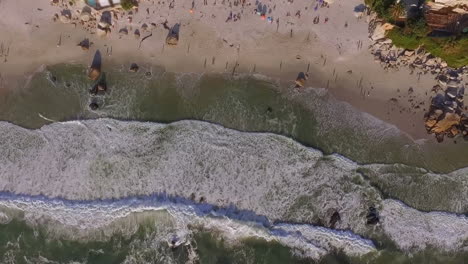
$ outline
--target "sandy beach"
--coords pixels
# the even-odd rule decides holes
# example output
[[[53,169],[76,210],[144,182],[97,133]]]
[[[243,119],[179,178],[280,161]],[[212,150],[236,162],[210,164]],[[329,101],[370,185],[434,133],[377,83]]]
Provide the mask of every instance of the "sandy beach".
[[[142,0],[129,12],[116,7],[98,11],[90,9],[83,0],[0,0],[0,235],[0,263],[150,263],[305,263],[311,260],[323,263],[462,263],[468,253],[468,167],[467,129],[464,90],[449,84],[465,85],[467,69],[448,77],[450,68],[442,59],[429,67],[427,53],[398,49],[385,43],[385,31],[377,44],[368,37],[376,20],[372,14],[361,13],[363,0]],[[451,134],[431,131],[441,123],[445,124]],[[418,66],[413,62],[423,53],[425,61]],[[431,104],[438,95],[442,106]],[[446,77],[445,81],[435,78],[436,72]],[[439,136],[440,144],[425,128]],[[387,56],[401,58],[384,61]]]
[[[424,128],[423,115],[430,102],[430,90],[435,83],[434,76],[411,74],[408,69],[402,68],[398,71],[387,71],[377,62],[367,49],[370,42],[368,35],[368,17],[357,18],[354,8],[363,2],[359,0],[336,0],[322,6],[319,2],[297,1],[265,2],[245,1],[244,5],[239,1],[208,1],[207,6],[202,2],[195,2],[191,13],[192,1],[175,1],[171,3],[159,1],[141,1],[138,10],[131,13],[121,11],[112,21],[111,31],[106,37],[99,37],[95,34],[96,28],[88,28],[80,23],[80,13],[85,3],[78,1],[72,6],[52,6],[49,1],[3,0],[0,4],[0,30],[2,47],[9,52],[1,58],[0,69],[2,79],[0,91],[17,88],[25,85],[25,79],[42,66],[63,63],[76,63],[89,65],[96,50],[102,52],[104,67],[108,63],[136,64],[149,63],[162,66],[169,72],[196,72],[259,73],[290,82],[291,86],[283,89],[291,89],[294,80],[299,72],[307,72],[309,76],[306,86],[327,88],[335,97],[398,127],[416,139],[433,137],[427,135]],[[177,46],[169,46],[164,43],[168,32],[161,24],[167,20],[169,26],[180,23],[180,38]],[[70,23],[54,22],[53,16],[68,8],[73,15]],[[260,5],[266,5],[271,22],[264,20],[253,11]],[[419,109],[412,109],[408,97],[410,86],[413,91],[411,97],[423,106]],[[92,44],[89,50],[83,50],[76,44],[88,37]],[[231,12],[240,15],[240,19],[227,21]],[[133,33],[138,28],[141,37],[136,38]],[[119,33],[124,27],[129,34]],[[390,98],[398,98],[397,102],[391,102]],[[146,30],[142,29],[143,24],[149,25]],[[100,15],[94,13],[96,19],[100,20]],[[319,23],[313,23],[318,17]]]

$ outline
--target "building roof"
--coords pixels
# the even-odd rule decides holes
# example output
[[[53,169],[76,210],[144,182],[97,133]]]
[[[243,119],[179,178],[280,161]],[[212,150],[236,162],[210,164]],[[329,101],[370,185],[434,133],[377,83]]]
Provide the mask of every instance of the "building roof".
[[[90,6],[96,9],[101,9],[105,8],[110,7],[121,4],[121,0],[85,0],[85,3]]]
[[[426,5],[426,15],[425,15],[427,24],[434,30],[450,32],[455,33],[463,31],[464,29],[468,27],[468,6],[465,1],[445,0],[436,0],[436,2],[428,2]],[[449,5],[439,2],[444,1],[451,3],[449,4],[457,3],[456,5]],[[460,6],[457,2],[463,2]]]

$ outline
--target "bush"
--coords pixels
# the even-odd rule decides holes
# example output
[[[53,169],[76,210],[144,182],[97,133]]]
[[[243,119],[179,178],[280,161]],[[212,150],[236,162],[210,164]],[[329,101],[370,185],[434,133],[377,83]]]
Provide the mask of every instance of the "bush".
[[[136,5],[134,0],[122,0],[121,3],[121,5],[124,10],[128,10],[132,9]]]
[[[387,33],[387,37],[391,39],[394,45],[406,49],[413,50],[421,46],[427,51],[433,55],[441,58],[447,62],[449,66],[457,68],[468,65],[468,36],[454,37],[444,37],[442,38],[430,37],[423,33],[426,31],[418,32],[423,29],[417,27],[412,29],[414,33],[408,33],[404,31],[408,30],[396,27]]]
[[[388,20],[391,20],[392,16],[391,11],[391,7],[396,5],[396,0],[367,0],[365,1],[379,16]]]

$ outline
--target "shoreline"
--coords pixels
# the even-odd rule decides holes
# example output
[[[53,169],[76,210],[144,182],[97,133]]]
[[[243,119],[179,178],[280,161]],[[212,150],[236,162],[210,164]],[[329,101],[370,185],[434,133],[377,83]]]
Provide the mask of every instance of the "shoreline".
[[[404,189],[399,200],[387,198],[375,185],[375,181],[388,178],[392,173],[386,165],[361,166],[341,156],[325,156],[320,152],[303,146],[287,138],[267,133],[248,133],[235,131],[201,122],[183,121],[173,125],[166,125],[137,122],[126,122],[105,119],[91,121],[58,123],[32,131],[12,126],[12,133],[26,137],[27,142],[33,142],[35,137],[44,138],[44,143],[38,142],[29,148],[28,155],[51,153],[55,155],[26,166],[11,166],[12,173],[1,175],[5,186],[0,196],[0,205],[25,211],[35,220],[52,217],[54,221],[80,228],[105,226],[111,223],[115,215],[126,216],[136,207],[137,211],[160,207],[160,203],[176,213],[199,216],[227,216],[229,224],[240,220],[238,231],[245,222],[271,227],[279,227],[293,232],[299,230],[311,242],[317,237],[330,243],[328,233],[340,245],[351,246],[334,235],[336,231],[347,240],[349,236],[339,230],[349,230],[365,239],[374,239],[380,235],[387,235],[405,252],[417,252],[434,246],[444,251],[463,251],[463,242],[468,235],[465,228],[468,224],[468,218],[464,215],[466,208],[456,208],[467,200],[459,196],[460,191],[442,186],[447,178],[458,179],[453,183],[462,191],[467,189],[463,181],[465,169],[445,175],[434,175],[424,170],[395,167],[400,179],[405,176],[413,178],[417,171],[429,182],[433,180],[437,190],[430,188],[418,190],[415,199],[443,191],[449,203],[445,204],[439,199],[434,200],[426,212],[408,204],[412,201],[406,195],[404,182],[400,182],[398,188]],[[60,174],[49,172],[59,170],[63,163],[54,161],[62,157],[67,161],[67,154],[80,157],[75,166]],[[59,135],[81,134],[79,138],[72,138],[77,145],[86,145],[71,152],[67,148],[57,149],[53,146],[70,146]],[[365,222],[368,206],[375,206],[379,212],[378,228]],[[327,229],[325,233],[308,232],[310,226],[302,224],[285,225],[276,223],[313,223]],[[360,176],[357,171],[360,167],[372,172],[388,171],[389,175]],[[150,143],[161,136],[171,141],[161,146]],[[339,212],[340,220],[333,225],[327,221],[334,212]],[[281,170],[265,182],[264,174],[269,173],[259,163],[272,171]],[[117,156],[125,157],[130,167],[121,166]],[[96,171],[96,163],[113,165]],[[145,143],[146,149],[131,147],[135,143]],[[28,181],[31,169],[36,172],[33,182]],[[102,144],[89,153],[88,145]],[[237,160],[237,166],[231,166],[224,161]],[[105,134],[106,127],[112,129],[111,135]],[[31,161],[30,157],[17,157],[24,161]],[[54,166],[43,165],[41,169],[37,164],[50,164]],[[237,196],[241,191],[249,195]],[[204,143],[208,137],[212,143]],[[8,158],[4,158],[2,162],[8,163]],[[193,175],[186,172],[199,171]],[[208,175],[202,172],[209,168]],[[241,143],[252,142],[251,146]],[[125,136],[125,143],[119,140]]]
[[[251,7],[244,9],[245,13],[240,21],[220,24],[214,24],[207,18],[197,18],[199,14],[229,9],[225,7],[201,7],[192,18],[185,8],[190,1],[183,1],[182,8],[178,7],[170,10],[163,6],[157,7],[162,11],[177,15],[182,24],[179,44],[174,47],[163,47],[166,32],[159,23],[156,28],[151,30],[152,36],[143,42],[140,50],[137,50],[140,40],[134,39],[133,34],[119,36],[119,27],[138,27],[144,22],[161,22],[166,16],[155,17],[151,15],[147,20],[143,13],[148,1],[143,1],[139,12],[133,15],[133,24],[119,18],[109,37],[99,38],[78,27],[51,21],[52,14],[61,9],[49,5],[48,1],[39,1],[29,8],[30,13],[24,12],[40,24],[39,28],[31,30],[32,25],[23,25],[19,23],[21,16],[15,17],[16,28],[4,27],[0,31],[15,43],[21,39],[30,39],[11,49],[7,63],[0,63],[5,88],[12,88],[18,80],[43,64],[76,63],[88,66],[95,51],[99,49],[103,55],[104,71],[107,63],[130,65],[130,63],[160,65],[170,72],[218,73],[232,72],[233,65],[237,62],[236,73],[258,73],[293,84],[298,72],[307,72],[308,67],[310,77],[305,86],[327,88],[338,99],[349,103],[358,109],[396,126],[416,140],[421,139],[434,140],[432,136],[427,134],[424,127],[423,110],[413,111],[406,100],[408,87],[413,87],[415,98],[430,106],[429,91],[436,82],[431,75],[423,75],[420,81],[406,69],[401,69],[397,72],[386,72],[374,59],[372,54],[366,48],[358,50],[349,39],[352,35],[354,41],[361,40],[364,47],[370,44],[368,37],[366,17],[359,20],[355,18],[351,7],[360,4],[359,0],[344,2],[336,1],[327,8],[319,8],[316,14],[329,15],[334,18],[325,24],[314,25],[313,30],[306,30],[308,24],[316,13],[302,15],[302,19],[294,18],[286,18],[297,23],[293,26],[280,26],[277,33],[274,25],[261,20],[257,15],[249,14]],[[0,16],[7,10],[13,14],[25,6],[26,0],[19,0],[16,8],[10,4],[14,1],[4,1]],[[84,51],[75,45],[87,36],[94,43],[88,51]],[[339,40],[330,29],[338,30],[343,35]],[[339,51],[333,46],[345,41],[345,46]],[[61,46],[56,46],[59,35],[63,36]],[[401,98],[395,106],[389,98]],[[340,29],[345,20],[349,25],[346,30]],[[295,30],[292,39],[287,33],[290,28]],[[45,35],[51,38],[39,40],[38,35]],[[265,30],[264,38],[259,36],[259,30]],[[0,21],[12,24],[11,18]],[[111,45],[112,56],[106,55]],[[223,28],[227,31],[224,36],[220,33]],[[234,47],[229,47],[228,43],[235,43]],[[281,54],[273,54],[277,50],[281,50]],[[142,33],[142,38],[151,32]],[[257,25],[260,21],[266,25]],[[243,34],[243,37],[231,42]],[[335,17],[339,13],[343,17]],[[219,22],[219,18],[213,19]]]

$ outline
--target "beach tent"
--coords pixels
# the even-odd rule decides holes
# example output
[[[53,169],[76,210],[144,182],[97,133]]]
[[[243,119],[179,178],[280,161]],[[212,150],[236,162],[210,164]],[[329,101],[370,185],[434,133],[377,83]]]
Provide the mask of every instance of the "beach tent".
[[[91,7],[97,10],[115,6],[121,4],[121,0],[85,0],[85,3]]]

